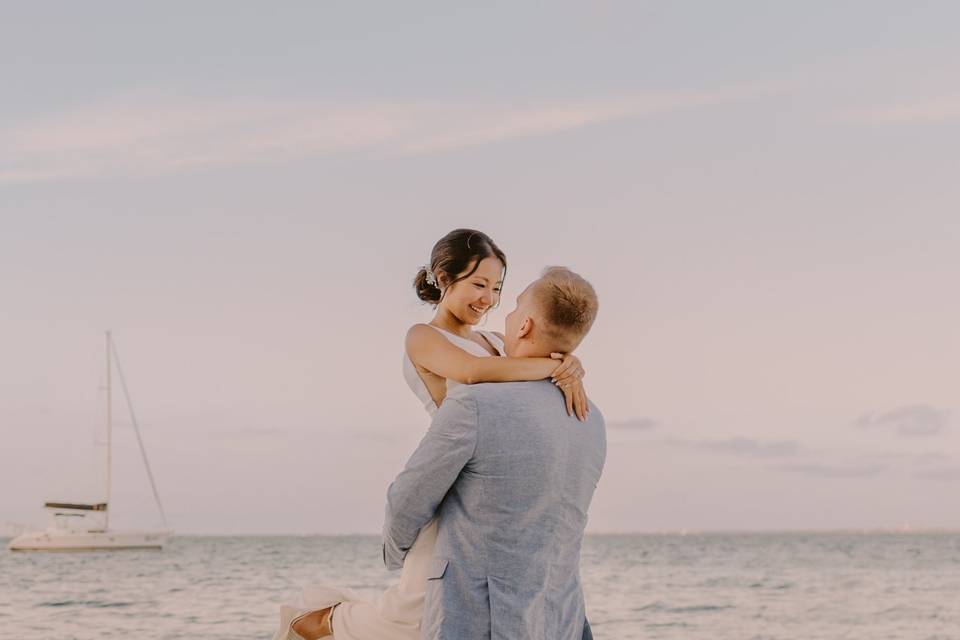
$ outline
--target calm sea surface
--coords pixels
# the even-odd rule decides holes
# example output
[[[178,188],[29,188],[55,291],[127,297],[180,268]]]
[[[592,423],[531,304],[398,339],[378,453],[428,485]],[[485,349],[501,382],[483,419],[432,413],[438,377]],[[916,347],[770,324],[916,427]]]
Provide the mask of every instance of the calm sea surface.
[[[900,639],[909,640],[960,639],[960,534],[803,534],[735,534],[590,536],[585,543],[582,567],[589,616],[599,640],[664,639]],[[164,551],[54,554],[0,552],[0,639],[59,640],[106,638],[166,639],[268,639],[272,634],[279,604],[305,583],[337,584],[373,594],[389,583],[393,575],[383,570],[377,536],[325,537],[175,537]]]

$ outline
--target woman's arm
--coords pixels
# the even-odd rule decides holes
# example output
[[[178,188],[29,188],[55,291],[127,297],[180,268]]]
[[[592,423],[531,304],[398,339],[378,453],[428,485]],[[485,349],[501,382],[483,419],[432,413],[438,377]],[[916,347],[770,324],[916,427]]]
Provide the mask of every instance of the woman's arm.
[[[555,353],[550,356],[555,359],[562,358],[562,364],[552,372],[551,379],[560,389],[564,395],[568,416],[576,415],[579,420],[584,421],[589,414],[589,403],[582,380],[585,372],[579,359],[571,354],[564,354]],[[503,333],[494,331],[493,333],[503,342],[505,338]]]
[[[409,329],[406,339],[406,349],[409,357],[415,364],[439,376],[465,384],[473,384],[483,382],[502,382],[540,380],[550,377],[561,364],[559,360],[548,358],[482,357],[475,356],[456,346],[434,329],[423,324],[417,324]]]

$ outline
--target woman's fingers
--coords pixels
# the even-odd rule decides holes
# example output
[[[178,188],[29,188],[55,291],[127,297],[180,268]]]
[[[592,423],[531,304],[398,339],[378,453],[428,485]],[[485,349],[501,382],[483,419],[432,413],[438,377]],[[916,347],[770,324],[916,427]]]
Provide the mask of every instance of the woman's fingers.
[[[560,388],[564,394],[566,407],[567,412],[568,416],[572,416],[574,409],[574,400],[575,398],[574,389],[568,386],[565,386]]]
[[[575,356],[569,354],[563,358],[562,364],[555,369],[551,377],[554,382],[560,381],[564,381],[581,368],[580,360]]]
[[[557,380],[563,383],[570,383],[575,382],[581,380],[583,376],[583,371],[579,368],[571,369],[567,371],[563,374],[559,376],[555,376]]]
[[[555,382],[565,379],[567,372],[571,369],[572,363],[566,358],[564,358],[563,362],[555,369],[551,375],[551,379]]]
[[[567,375],[556,381],[556,385],[560,388],[564,395],[568,416],[575,416],[581,421],[585,421],[589,415],[589,400],[583,385],[581,379],[583,373],[582,368],[578,366],[575,370],[568,372]]]
[[[554,374],[554,377],[556,381],[562,384],[567,384],[577,382],[583,378],[584,374],[582,367],[575,368],[572,368],[560,375]]]
[[[581,409],[580,416],[579,416],[582,421],[586,421],[589,411],[589,405],[583,384],[578,382],[577,387],[578,398]]]
[[[589,414],[589,402],[585,391],[581,382],[576,378],[559,386],[564,394],[567,406],[567,411],[569,416],[575,415],[579,421],[585,421]]]

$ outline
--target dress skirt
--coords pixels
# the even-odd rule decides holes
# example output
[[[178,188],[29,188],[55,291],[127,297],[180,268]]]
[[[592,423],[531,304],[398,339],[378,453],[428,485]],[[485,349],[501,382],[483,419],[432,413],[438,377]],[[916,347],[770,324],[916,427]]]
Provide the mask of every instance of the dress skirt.
[[[437,535],[437,521],[434,519],[420,531],[414,543],[405,557],[399,581],[372,600],[362,598],[352,590],[326,587],[308,587],[303,590],[301,606],[305,608],[323,608],[334,602],[341,602],[334,610],[332,621],[334,640],[419,640],[421,619],[423,614],[427,579]]]

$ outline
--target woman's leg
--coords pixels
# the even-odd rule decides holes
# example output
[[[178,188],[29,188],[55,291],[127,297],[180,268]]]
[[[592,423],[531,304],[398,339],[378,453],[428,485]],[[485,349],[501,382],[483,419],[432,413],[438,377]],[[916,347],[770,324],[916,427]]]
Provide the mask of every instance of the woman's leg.
[[[437,525],[435,519],[420,531],[417,538],[405,558],[399,581],[390,587],[373,602],[344,602],[337,606],[333,618],[333,635],[335,640],[419,640],[428,573],[437,536]]]

